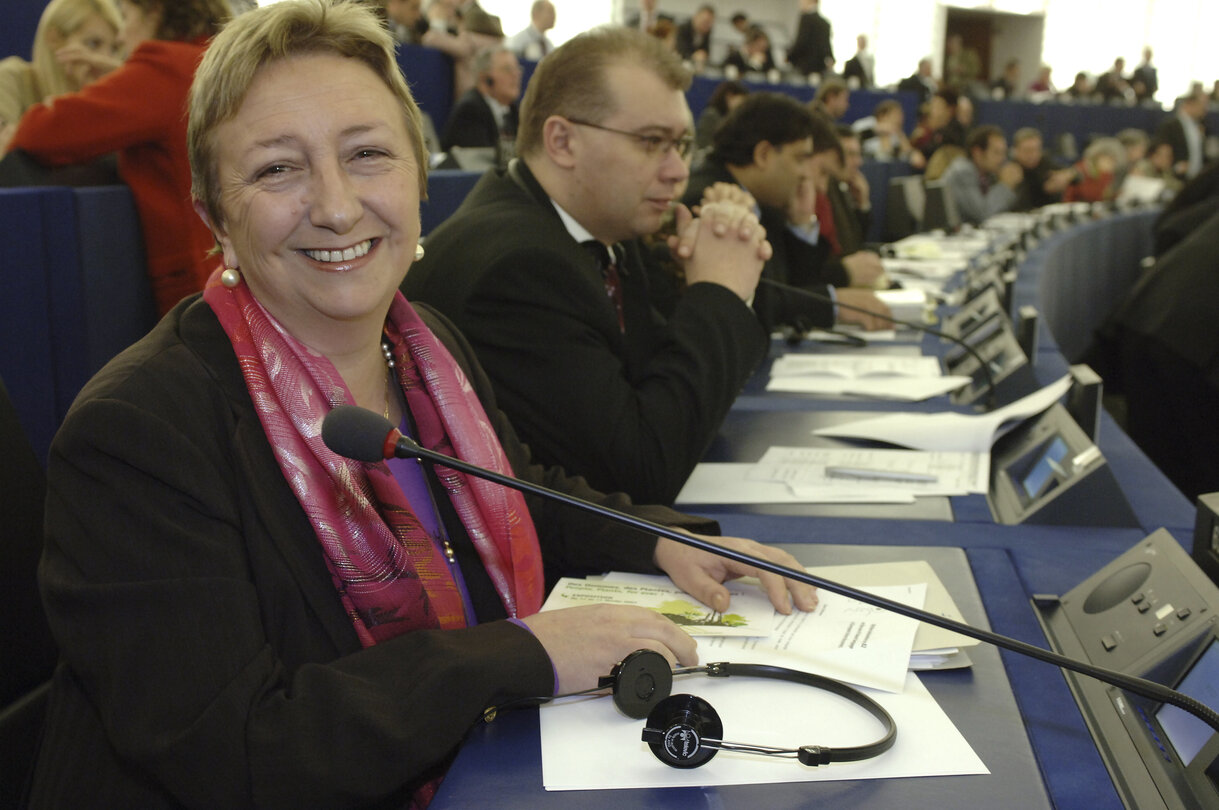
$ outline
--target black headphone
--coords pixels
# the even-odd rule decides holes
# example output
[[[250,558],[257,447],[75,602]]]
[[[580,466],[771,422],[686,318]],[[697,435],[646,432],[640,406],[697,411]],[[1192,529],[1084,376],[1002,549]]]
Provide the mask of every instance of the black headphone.
[[[628,717],[647,720],[641,736],[661,762],[676,768],[695,768],[704,764],[722,750],[796,759],[806,766],[870,759],[886,751],[896,742],[896,724],[884,707],[863,693],[843,683],[810,673],[770,665],[715,663],[704,666],[672,670],[663,655],[651,650],[636,650],[616,665],[610,675],[601,677],[596,688],[580,694],[611,688],[615,705]],[[865,709],[884,725],[884,736],[866,745],[836,748],[813,745],[784,748],[730,742],[723,739],[723,726],[713,707],[704,699],[688,694],[670,695],[673,676],[700,673],[713,677],[746,676],[793,682],[826,690],[840,696]],[[495,710],[490,708],[484,717],[489,721],[494,717]]]

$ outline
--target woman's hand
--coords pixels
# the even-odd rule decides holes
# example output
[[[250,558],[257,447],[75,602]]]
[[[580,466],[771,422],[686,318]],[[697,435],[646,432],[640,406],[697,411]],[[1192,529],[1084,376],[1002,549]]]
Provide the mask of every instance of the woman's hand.
[[[815,587],[721,557],[666,538],[659,538],[654,555],[654,562],[684,591],[715,610],[722,612],[728,608],[730,597],[724,581],[745,576],[757,576],[775,609],[784,614],[791,614],[793,607],[805,611],[813,610],[819,604]],[[710,537],[697,535],[703,540],[801,571],[804,567],[788,552],[747,539],[732,537]]]
[[[559,695],[597,687],[598,678],[609,674],[615,665],[636,649],[651,649],[663,655],[671,666],[694,666],[698,660],[696,644],[692,637],[667,618],[648,608],[619,605],[595,604],[537,613],[522,620],[546,650],[557,673]]]

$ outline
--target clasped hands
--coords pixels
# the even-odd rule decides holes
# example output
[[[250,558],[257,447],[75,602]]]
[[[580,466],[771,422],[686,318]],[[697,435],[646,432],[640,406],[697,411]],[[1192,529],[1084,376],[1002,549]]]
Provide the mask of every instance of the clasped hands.
[[[710,282],[725,286],[746,302],[752,297],[764,264],[772,255],[772,248],[755,213],[756,204],[749,193],[735,184],[717,183],[707,189],[696,215],[683,205],[678,205],[675,210],[676,233],[668,242],[673,255],[683,266],[687,283]]]

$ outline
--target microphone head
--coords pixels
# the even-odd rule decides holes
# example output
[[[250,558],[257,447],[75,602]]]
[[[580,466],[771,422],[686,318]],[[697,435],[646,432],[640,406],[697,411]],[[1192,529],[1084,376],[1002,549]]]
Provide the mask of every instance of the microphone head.
[[[353,405],[342,405],[334,408],[325,416],[322,426],[322,440],[330,450],[341,456],[365,462],[378,462],[386,459],[385,448],[387,437],[396,429],[385,417],[372,411]]]

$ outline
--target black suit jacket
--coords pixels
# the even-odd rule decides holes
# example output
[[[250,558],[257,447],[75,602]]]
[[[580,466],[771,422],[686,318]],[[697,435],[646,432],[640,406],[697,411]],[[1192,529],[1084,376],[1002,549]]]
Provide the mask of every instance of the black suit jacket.
[[[519,159],[505,171],[490,172],[481,179],[458,210],[426,239],[426,257],[411,269],[402,287],[408,298],[428,302],[452,319],[470,340],[495,387],[498,401],[538,458],[583,475],[595,486],[624,491],[640,502],[671,503],[710,442],[732,402],[766,351],[765,334],[748,306],[724,286],[706,283],[692,285],[666,321],[652,306],[638,243],[627,242],[621,269],[626,333],[621,332],[594,255],[569,235],[548,197]]]
[[[675,37],[675,50],[682,59],[691,59],[694,53],[700,50],[706,51],[709,55],[711,46],[710,39],[710,34],[701,34],[694,29],[692,20],[687,20],[677,26]]]
[[[825,72],[826,60],[833,57],[831,38],[831,25],[818,11],[801,13],[796,36],[788,52],[788,63],[804,74]]]
[[[502,134],[488,102],[476,88],[466,92],[454,107],[446,124],[441,141],[442,150],[447,151],[454,146],[467,147],[500,147],[501,135],[514,136],[517,128],[518,108],[516,104],[511,105],[505,119],[505,124]]]
[[[1174,163],[1181,162],[1189,160],[1189,149],[1184,127],[1179,117],[1175,113],[1162,120],[1157,129],[1155,135],[1156,139],[1161,140],[1171,145]],[[1200,122],[1202,147],[1205,151],[1206,128],[1204,122]],[[1202,159],[1205,161],[1205,154]]]
[[[210,308],[196,296],[181,303],[144,339],[112,361],[85,387],[52,445],[48,479],[47,539],[40,575],[48,616],[63,655],[54,682],[32,807],[219,808],[401,807],[422,778],[436,774],[485,707],[516,697],[551,694],[555,679],[548,657],[530,632],[505,621],[501,604],[446,496],[436,498],[481,624],[462,630],[416,631],[363,650],[336,592],[315,533],[276,463],[227,338]],[[649,567],[654,541],[558,505],[529,500],[551,580],[562,571]],[[516,475],[665,521],[678,515],[669,509],[632,507],[624,498],[602,496],[558,470],[534,467],[496,403],[469,347],[445,320],[424,310],[423,317],[455,355],[484,405]]]
[[[829,286],[843,286],[849,283],[845,268],[831,257],[828,242],[823,239],[813,246],[788,230],[786,212],[769,206],[760,206],[760,221],[773,248],[773,255],[764,265],[762,278],[807,289],[827,300],[817,300],[796,292],[759,284],[754,299],[754,307],[763,323],[771,329],[787,325],[803,328],[816,327],[828,328],[834,324],[834,307],[828,300]],[[687,205],[698,205],[706,188],[718,181],[739,185],[723,162],[713,153],[690,178],[684,201]]]
[[[852,56],[845,64],[843,70],[843,78],[847,80],[853,77],[858,80],[860,88],[869,88],[872,84],[872,78],[868,73],[864,66],[857,56]]]

